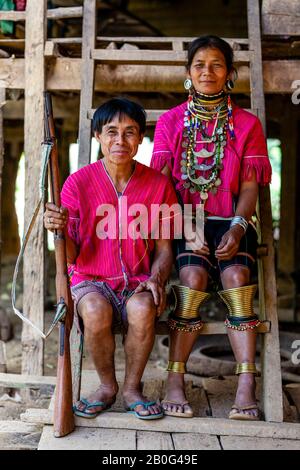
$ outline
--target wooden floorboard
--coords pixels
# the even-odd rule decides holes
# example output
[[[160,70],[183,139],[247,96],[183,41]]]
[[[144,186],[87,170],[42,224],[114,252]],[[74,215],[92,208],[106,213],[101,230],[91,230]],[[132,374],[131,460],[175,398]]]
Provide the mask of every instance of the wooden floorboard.
[[[281,439],[263,438],[265,439],[234,436],[223,436],[220,438],[222,446],[224,450],[299,450],[300,446],[299,441],[292,440],[286,439]]]
[[[74,432],[69,435],[62,438],[55,438],[53,435],[53,426],[45,426],[41,438],[38,448],[38,450],[111,450],[136,450],[136,431],[134,430],[120,429],[77,427]]]
[[[40,438],[42,430],[42,427],[40,426],[15,420],[11,420],[7,421],[0,421],[0,450],[33,450],[37,448]]]
[[[137,450],[174,450],[174,447],[171,435],[170,433],[157,432],[145,431],[137,431]]]
[[[174,444],[175,450],[221,450],[221,448],[218,437],[214,435],[209,435],[193,433],[172,433],[172,437]]]

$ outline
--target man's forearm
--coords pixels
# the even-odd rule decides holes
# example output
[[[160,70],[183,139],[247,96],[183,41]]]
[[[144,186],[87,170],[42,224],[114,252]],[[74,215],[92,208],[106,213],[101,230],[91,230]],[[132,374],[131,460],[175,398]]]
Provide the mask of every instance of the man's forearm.
[[[78,248],[74,241],[70,238],[67,232],[67,230],[64,231],[64,232],[66,243],[66,247],[67,263],[69,264],[73,264],[75,261],[78,255]]]
[[[151,269],[151,278],[156,277],[162,285],[165,285],[170,275],[172,267],[173,262],[173,258],[171,241],[167,240],[159,240],[156,244],[155,254]]]

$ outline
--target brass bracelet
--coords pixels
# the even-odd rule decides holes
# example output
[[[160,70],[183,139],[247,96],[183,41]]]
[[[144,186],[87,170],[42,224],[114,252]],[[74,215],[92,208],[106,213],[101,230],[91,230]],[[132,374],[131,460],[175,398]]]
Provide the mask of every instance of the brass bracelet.
[[[185,362],[178,362],[169,361],[168,364],[167,371],[176,373],[180,373],[185,374],[186,372]]]

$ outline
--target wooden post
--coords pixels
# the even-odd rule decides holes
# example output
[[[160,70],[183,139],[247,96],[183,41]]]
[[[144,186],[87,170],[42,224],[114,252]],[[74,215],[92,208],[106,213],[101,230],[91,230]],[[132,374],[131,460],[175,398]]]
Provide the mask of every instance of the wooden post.
[[[44,57],[44,48],[46,29],[46,0],[28,0],[26,11],[25,79],[25,117],[24,121],[25,135],[25,229],[26,229],[39,197],[38,191],[41,161],[41,143],[44,138],[44,129],[43,96],[45,80]],[[25,252],[24,259],[24,282],[23,307],[25,315],[41,329],[44,329],[44,232],[42,218],[42,213],[40,213]],[[43,375],[43,363],[44,343],[34,330],[23,323],[22,338],[22,374]]]
[[[1,209],[2,199],[2,176],[4,161],[4,145],[3,124],[3,108],[5,100],[5,90],[4,88],[0,88],[0,286],[1,284],[1,262],[2,242],[1,223],[2,213]],[[1,341],[1,336],[0,339]]]
[[[80,107],[79,136],[79,150],[78,167],[80,168],[86,165],[90,162],[91,141],[91,122],[88,118],[88,112],[92,107],[93,102],[94,82],[95,75],[94,70],[94,61],[92,58],[92,52],[95,47],[96,35],[96,18],[97,14],[96,5],[96,0],[85,0],[84,3],[83,19],[82,34],[82,45],[81,84]]]
[[[261,314],[266,319],[271,321],[271,332],[263,336],[263,345],[261,354],[262,372],[262,399],[263,409],[266,421],[282,422],[283,418],[283,407],[281,377],[281,370],[279,336],[278,326],[277,305],[277,295],[275,271],[272,223],[272,217],[270,195],[269,187],[260,188],[259,201],[262,241],[268,245],[268,256],[263,257],[258,263],[259,267],[260,307],[262,309]],[[251,103],[251,107],[258,110],[258,114],[265,130],[266,123],[265,118],[265,108],[263,84],[260,23],[259,0],[248,0],[248,23],[249,49],[253,51],[253,55],[250,65]]]

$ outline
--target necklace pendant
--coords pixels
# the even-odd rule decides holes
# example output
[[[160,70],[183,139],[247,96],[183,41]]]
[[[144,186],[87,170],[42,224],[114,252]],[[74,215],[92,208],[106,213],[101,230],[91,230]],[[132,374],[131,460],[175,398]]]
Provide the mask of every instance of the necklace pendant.
[[[203,201],[207,200],[208,196],[207,192],[202,191],[201,193],[200,191],[200,197],[202,201]]]
[[[194,156],[202,158],[209,158],[213,156],[214,155],[214,151],[208,151],[207,149],[203,148],[199,151],[198,152],[194,152]]]
[[[214,184],[214,186],[218,187],[219,186],[220,186],[222,182],[220,178],[217,178]]]

